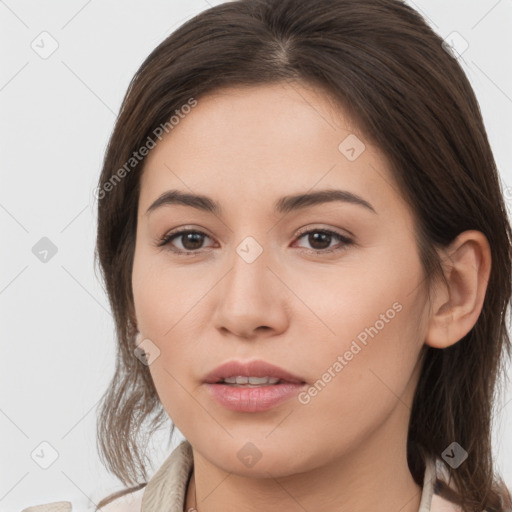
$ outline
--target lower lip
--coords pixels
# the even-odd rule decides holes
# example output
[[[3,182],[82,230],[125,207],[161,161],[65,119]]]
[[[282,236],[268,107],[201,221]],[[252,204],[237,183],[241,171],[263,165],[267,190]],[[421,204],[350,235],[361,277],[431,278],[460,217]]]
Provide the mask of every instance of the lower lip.
[[[241,412],[258,412],[268,410],[297,395],[306,384],[287,383],[264,386],[252,387],[237,387],[224,384],[205,383],[206,387],[213,398],[217,400],[223,406],[231,410]]]

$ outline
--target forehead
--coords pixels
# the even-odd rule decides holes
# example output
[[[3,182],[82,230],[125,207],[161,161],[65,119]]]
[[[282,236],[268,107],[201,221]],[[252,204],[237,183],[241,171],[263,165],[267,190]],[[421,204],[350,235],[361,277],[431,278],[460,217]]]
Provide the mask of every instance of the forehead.
[[[343,111],[323,90],[296,83],[279,83],[267,85],[230,87],[218,90],[197,99],[197,105],[170,130],[147,156],[141,183],[141,204],[146,206],[166,189],[175,189],[212,196],[222,202],[242,197],[247,201],[259,201],[262,196],[271,197],[273,205],[275,199],[284,195],[308,191],[314,188],[342,188],[357,193],[362,192],[375,203],[379,202],[377,196],[394,195],[396,187],[387,187],[388,191],[383,190],[383,181],[392,183],[385,157],[379,149],[370,143]]]
[[[200,144],[203,152],[214,146],[217,153],[243,148],[247,155],[262,158],[268,151],[274,159],[277,153],[291,150],[295,153],[310,152],[320,145],[320,149],[327,150],[329,145],[336,151],[340,136],[357,133],[360,138],[365,138],[340,106],[335,103],[327,92],[306,84],[290,82],[280,82],[275,84],[255,85],[242,85],[221,88],[197,98],[197,105],[188,114],[180,116],[179,122],[164,138],[172,147],[174,142],[184,148],[187,138],[195,148]]]

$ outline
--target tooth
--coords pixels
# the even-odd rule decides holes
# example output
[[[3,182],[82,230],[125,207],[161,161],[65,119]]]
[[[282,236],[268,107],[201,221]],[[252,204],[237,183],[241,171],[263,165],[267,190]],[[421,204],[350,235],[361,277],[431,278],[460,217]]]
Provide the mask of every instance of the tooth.
[[[277,384],[280,380],[279,378],[269,377],[258,377],[236,376],[231,377],[223,378],[223,382],[227,384],[245,385],[249,385],[256,386],[266,384]]]
[[[272,384],[278,381],[279,379],[272,378],[266,377],[256,378],[258,377],[249,377],[249,383],[255,385],[268,383]]]

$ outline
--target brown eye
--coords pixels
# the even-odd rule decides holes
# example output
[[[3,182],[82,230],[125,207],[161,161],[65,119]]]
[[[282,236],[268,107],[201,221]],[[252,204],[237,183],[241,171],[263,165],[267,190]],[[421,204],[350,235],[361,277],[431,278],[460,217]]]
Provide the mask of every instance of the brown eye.
[[[313,229],[302,233],[296,238],[299,240],[307,236],[307,240],[311,247],[310,250],[319,254],[328,253],[344,249],[349,245],[353,243],[351,239],[331,230],[319,229]],[[331,243],[333,239],[338,241],[343,246],[339,247],[331,248]]]
[[[181,239],[182,245],[185,250],[195,250],[200,248],[203,243],[205,235],[198,232],[186,232],[186,233],[178,235],[178,238]]]
[[[174,240],[180,241],[182,247],[175,247],[177,248],[170,247],[169,249],[178,253],[189,254],[197,253],[200,248],[201,250],[205,237],[209,238],[205,233],[193,230],[183,230],[165,235],[157,244],[158,247],[169,245],[169,247],[173,245]]]
[[[308,243],[312,244],[312,248],[316,250],[320,250],[329,248],[331,242],[333,237],[332,235],[326,233],[316,232],[312,232],[307,235],[308,239]]]
[[[297,241],[305,237],[312,248],[303,248],[306,250],[320,255],[334,252],[346,249],[349,245],[354,244],[352,240],[334,231],[323,229],[313,229],[302,233],[297,237]],[[157,243],[157,247],[169,246],[169,249],[179,255],[191,255],[200,254],[205,238],[211,238],[201,231],[193,230],[180,230],[182,231],[172,232],[159,239]],[[338,246],[331,247],[333,240],[338,241]],[[179,240],[181,247],[176,245],[175,240]]]

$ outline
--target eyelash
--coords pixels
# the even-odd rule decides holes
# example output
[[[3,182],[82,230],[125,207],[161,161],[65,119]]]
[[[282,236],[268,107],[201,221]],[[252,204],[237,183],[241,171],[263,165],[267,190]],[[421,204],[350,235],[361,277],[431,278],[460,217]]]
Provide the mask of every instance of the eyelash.
[[[344,246],[332,249],[320,250],[301,248],[302,250],[310,253],[314,253],[318,255],[324,255],[345,250],[349,246],[355,242],[351,239],[334,231],[330,230],[317,228],[299,232],[296,237],[297,240],[312,233],[320,233],[332,236],[340,241]],[[183,229],[181,230],[169,233],[158,239],[156,242],[157,247],[161,247],[169,245],[169,250],[181,256],[194,256],[199,254],[203,251],[199,250],[190,251],[192,250],[185,251],[171,247],[170,244],[174,239],[186,234],[191,233],[208,236],[206,233],[197,230],[187,229]]]

